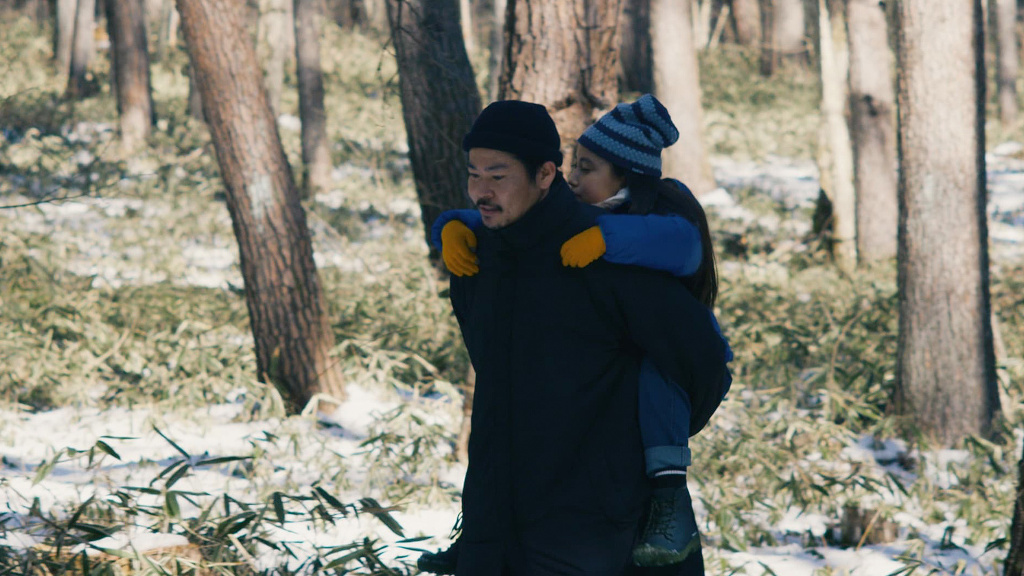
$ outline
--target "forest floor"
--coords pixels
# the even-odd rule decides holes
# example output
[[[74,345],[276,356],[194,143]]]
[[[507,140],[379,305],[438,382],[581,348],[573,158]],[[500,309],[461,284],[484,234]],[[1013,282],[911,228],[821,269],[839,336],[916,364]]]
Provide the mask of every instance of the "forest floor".
[[[348,396],[332,414],[285,415],[277,393],[257,380],[234,238],[207,134],[184,110],[187,83],[180,51],[153,68],[159,121],[148,151],[117,152],[113,100],[104,90],[72,107],[59,100],[46,62],[47,38],[24,19],[0,24],[0,62],[10,62],[0,96],[0,205],[11,206],[64,196],[65,200],[0,210],[0,568],[80,563],[86,550],[92,563],[127,561],[143,572],[176,562],[223,572],[293,573],[347,568],[359,573],[410,573],[418,550],[445,546],[458,511],[463,469],[452,452],[461,417],[460,384],[467,360],[441,284],[428,263],[408,162],[392,61],[379,37],[328,29],[325,63],[336,188],[306,203]],[[691,481],[709,574],[792,575],[998,574],[1006,552],[1024,420],[1024,150],[1024,126],[990,130],[988,165],[993,308],[1000,329],[999,380],[1002,411],[999,440],[971,439],[956,449],[940,449],[904,433],[886,409],[894,378],[897,310],[895,267],[890,262],[843,277],[810,227],[818,186],[813,154],[817,123],[815,82],[808,72],[758,80],[749,54],[727,51],[705,55],[706,128],[720,190],[704,198],[715,233],[722,285],[717,313],[736,353],[734,388],[705,432],[695,438]],[[298,162],[298,136],[294,94],[288,95],[278,124],[289,157]]]

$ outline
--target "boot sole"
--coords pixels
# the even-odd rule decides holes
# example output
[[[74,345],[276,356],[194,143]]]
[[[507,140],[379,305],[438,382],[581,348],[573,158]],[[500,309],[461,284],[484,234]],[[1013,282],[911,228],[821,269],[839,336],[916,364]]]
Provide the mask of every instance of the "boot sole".
[[[633,562],[636,566],[643,567],[656,567],[667,566],[681,563],[687,559],[690,555],[697,551],[699,547],[699,543],[698,539],[694,539],[683,550],[672,550],[653,546],[649,544],[642,544],[634,549],[632,554]]]

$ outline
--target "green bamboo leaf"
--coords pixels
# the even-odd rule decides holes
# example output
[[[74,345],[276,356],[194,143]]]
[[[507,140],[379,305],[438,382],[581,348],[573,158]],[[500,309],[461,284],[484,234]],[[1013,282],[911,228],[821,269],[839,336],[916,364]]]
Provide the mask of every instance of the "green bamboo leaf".
[[[183,463],[168,479],[165,484],[165,488],[168,489],[172,487],[176,483],[186,475],[189,473],[190,467],[187,463]]]
[[[372,514],[388,527],[395,534],[400,537],[404,537],[404,531],[400,524],[388,513],[395,508],[387,509],[383,508],[375,499],[367,497],[359,500],[363,507],[363,511]]]
[[[107,454],[120,461],[122,459],[117,452],[105,442],[101,440],[96,440],[95,447]]]
[[[283,503],[282,492],[274,492],[272,496],[272,501],[275,513],[277,517],[278,522],[282,524],[285,522],[285,511]]]
[[[328,493],[320,486],[314,487],[314,491],[331,506],[340,512],[343,516],[347,516],[348,512],[344,504],[340,502],[337,498]]]
[[[164,510],[166,514],[172,518],[180,518],[180,508],[177,499],[177,494],[173,491],[167,491],[165,498],[165,503]]]
[[[176,443],[168,437],[154,425],[153,430],[166,441],[187,460],[191,459],[190,455]]]
[[[219,457],[201,460],[195,463],[194,466],[198,467],[199,466],[213,465],[244,460],[251,460],[253,456],[227,456],[225,457]]]

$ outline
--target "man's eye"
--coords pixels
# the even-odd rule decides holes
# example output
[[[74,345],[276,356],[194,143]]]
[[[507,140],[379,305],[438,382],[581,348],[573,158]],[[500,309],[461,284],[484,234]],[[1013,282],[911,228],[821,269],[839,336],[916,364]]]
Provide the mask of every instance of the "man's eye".
[[[468,177],[472,179],[475,178],[479,178],[479,174],[472,173],[468,173]]]
[[[497,181],[501,180],[506,176],[502,175],[495,175],[491,178],[496,181]]]

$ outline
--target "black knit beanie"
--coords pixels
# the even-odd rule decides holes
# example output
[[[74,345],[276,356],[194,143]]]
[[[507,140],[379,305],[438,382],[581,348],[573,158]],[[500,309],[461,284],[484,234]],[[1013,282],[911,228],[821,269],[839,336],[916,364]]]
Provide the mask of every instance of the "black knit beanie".
[[[486,148],[510,153],[525,159],[544,162],[549,161],[554,162],[556,166],[561,166],[563,158],[560,148],[560,139],[556,126],[544,106],[528,102],[511,100],[493,102],[481,112],[464,138],[462,146],[465,152],[473,148]]]

